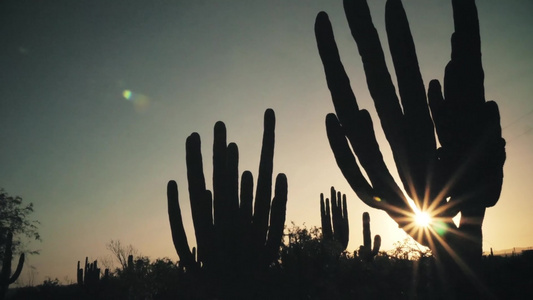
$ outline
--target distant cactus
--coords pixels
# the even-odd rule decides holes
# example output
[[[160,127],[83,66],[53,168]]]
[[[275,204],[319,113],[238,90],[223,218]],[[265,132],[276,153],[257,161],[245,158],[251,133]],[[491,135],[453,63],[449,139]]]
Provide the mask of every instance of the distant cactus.
[[[24,252],[21,254],[15,271],[11,276],[11,263],[13,256],[13,232],[9,231],[6,238],[5,248],[2,265],[2,269],[0,272],[0,299],[4,299],[6,293],[9,285],[13,283],[17,280],[21,273],[23,266],[25,258]]]
[[[82,286],[84,282],[83,278],[83,274],[84,274],[83,270],[80,266],[80,261],[78,261],[77,264],[77,284],[81,286]]]
[[[89,263],[88,258],[86,256],[85,265],[82,269],[78,260],[77,267],[77,285],[93,286],[97,284],[100,280],[100,275],[101,271],[98,267],[97,261],[96,259],[93,263]],[[105,273],[104,277],[106,280],[109,274],[109,270],[105,268],[104,275]]]
[[[330,191],[331,199],[326,198],[324,201],[324,194],[321,193],[320,198],[321,221],[322,229],[323,239],[331,241],[334,240],[340,243],[342,250],[346,250],[349,240],[349,226],[346,199],[346,195],[342,194],[342,202],[341,199],[341,193],[336,191],[332,186]]]
[[[381,244],[381,238],[379,234],[374,237],[374,245],[372,249],[370,226],[370,217],[368,212],[364,212],[362,216],[363,226],[363,240],[364,244],[360,246],[358,255],[362,260],[367,262],[372,261],[374,257],[378,254]]]
[[[134,268],[134,262],[133,255],[128,255],[127,263],[127,267],[130,271],[131,270]]]
[[[213,274],[240,274],[254,270],[264,269],[277,258],[281,242],[285,219],[287,195],[287,180],[285,174],[279,174],[276,179],[274,197],[271,202],[274,147],[275,114],[273,110],[267,109],[264,116],[264,132],[256,194],[253,202],[253,180],[252,173],[248,171],[243,172],[239,191],[238,150],[236,143],[226,144],[226,129],[224,123],[216,122],[214,130],[213,163],[213,193],[206,189],[200,147],[200,136],[196,133],[191,134],[186,141],[186,154],[189,194],[197,244],[197,259],[189,247],[182,220],[178,197],[178,187],[175,181],[169,181],[167,189],[169,218],[174,245],[180,258],[180,263],[189,271],[196,271],[202,269]]]

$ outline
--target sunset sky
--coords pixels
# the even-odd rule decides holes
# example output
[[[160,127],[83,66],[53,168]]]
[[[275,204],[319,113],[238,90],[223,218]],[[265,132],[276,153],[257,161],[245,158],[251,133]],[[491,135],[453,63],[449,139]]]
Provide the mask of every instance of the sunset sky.
[[[41,243],[30,243],[30,249],[41,249],[41,254],[29,257],[21,278],[26,284],[30,277],[28,265],[35,266],[35,284],[47,277],[74,280],[77,260],[100,259],[110,255],[105,246],[111,239],[131,244],[149,258],[167,257],[178,260],[172,243],[166,207],[166,184],[170,179],[178,181],[183,216],[190,243],[195,244],[188,199],[185,160],[185,140],[193,131],[201,135],[205,177],[210,181],[213,129],[215,121],[225,121],[229,140],[239,144],[241,172],[248,169],[257,176],[265,109],[273,108],[277,118],[274,172],[287,174],[289,184],[287,224],[320,226],[319,197],[333,186],[347,194],[350,226],[350,252],[362,245],[361,214],[366,211],[370,212],[372,233],[382,236],[382,250],[387,250],[406,236],[385,213],[365,206],[349,187],[336,164],[326,137],[325,117],[333,108],[316,45],[313,28],[316,14],[323,10],[329,14],[344,63],[360,106],[371,112],[381,147],[390,169],[396,177],[396,170],[367,89],[361,62],[345,18],[341,0],[204,1],[90,0],[6,0],[0,2],[0,187],[35,204],[33,218],[40,221]],[[496,206],[487,210],[484,225],[484,251],[533,246],[533,17],[533,2],[529,0],[478,0],[487,101],[494,99],[499,104],[507,154],[501,198]],[[443,80],[444,68],[450,57],[450,38],[453,28],[451,0],[404,0],[426,86],[432,78]],[[390,65],[384,23],[385,0],[371,0],[370,8]]]

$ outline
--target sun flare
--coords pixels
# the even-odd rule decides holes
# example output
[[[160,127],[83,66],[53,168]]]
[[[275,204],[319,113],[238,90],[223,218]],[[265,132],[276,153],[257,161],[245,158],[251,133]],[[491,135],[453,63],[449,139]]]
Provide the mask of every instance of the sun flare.
[[[431,216],[426,212],[418,212],[415,216],[415,221],[418,226],[423,227],[428,227],[431,223]]]

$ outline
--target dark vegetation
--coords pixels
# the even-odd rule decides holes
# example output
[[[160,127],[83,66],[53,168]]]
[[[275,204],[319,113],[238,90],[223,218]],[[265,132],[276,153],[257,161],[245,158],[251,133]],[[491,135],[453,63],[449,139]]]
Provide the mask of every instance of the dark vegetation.
[[[17,196],[11,196],[4,190],[0,188],[0,261],[1,265],[0,276],[0,299],[3,299],[10,284],[14,283],[20,275],[25,262],[25,252],[36,255],[38,251],[27,249],[20,237],[24,237],[37,240],[41,240],[37,228],[38,222],[30,218],[30,215],[33,211],[33,204],[31,203],[25,205],[22,198]],[[18,261],[14,270],[12,270],[12,262],[16,254],[20,255]]]
[[[166,258],[153,260],[140,256],[135,258],[124,268],[120,267],[105,277],[101,273],[101,278],[94,285],[60,285],[57,279],[47,279],[43,284],[33,287],[11,289],[7,299],[445,299],[440,282],[438,269],[434,257],[428,256],[412,260],[405,258],[413,255],[417,257],[419,249],[399,244],[397,248],[387,253],[381,251],[371,262],[360,259],[357,251],[350,253],[345,251],[337,256],[339,244],[324,240],[320,229],[301,227],[293,225],[284,231],[286,238],[277,261],[267,268],[261,277],[242,278],[234,284],[249,291],[247,295],[242,295],[242,289],[223,298],[215,293],[217,283],[189,272],[179,263]],[[492,293],[492,299],[532,299],[533,293],[531,286],[533,282],[533,255],[526,252],[505,257],[487,255],[482,258],[481,264],[487,289]]]

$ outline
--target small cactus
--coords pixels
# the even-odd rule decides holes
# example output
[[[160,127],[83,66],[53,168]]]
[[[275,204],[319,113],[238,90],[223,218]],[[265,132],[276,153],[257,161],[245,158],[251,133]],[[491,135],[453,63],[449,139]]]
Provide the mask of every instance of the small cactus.
[[[336,192],[334,187],[331,187],[330,193],[331,195],[331,200],[327,198],[324,201],[324,194],[321,193],[320,198],[321,219],[323,238],[325,240],[334,240],[339,242],[342,246],[342,250],[346,250],[349,240],[349,227],[346,200],[346,195],[342,194],[342,202],[341,199],[341,192]]]
[[[370,221],[370,217],[368,212],[364,212],[362,217],[363,221],[363,234],[364,244],[360,246],[359,251],[359,256],[361,260],[369,262],[373,260],[374,257],[378,254],[381,244],[381,238],[379,234],[374,237],[374,244],[373,249],[371,242]]]

